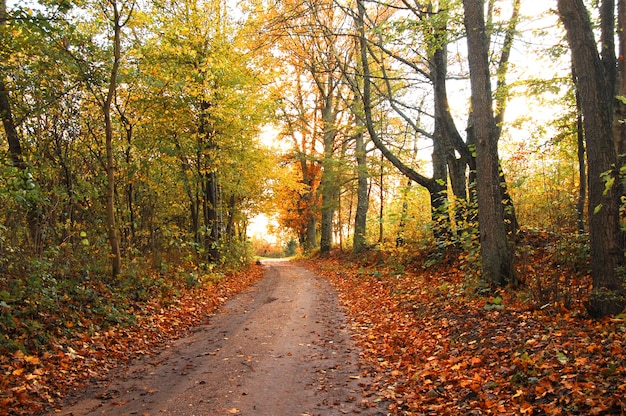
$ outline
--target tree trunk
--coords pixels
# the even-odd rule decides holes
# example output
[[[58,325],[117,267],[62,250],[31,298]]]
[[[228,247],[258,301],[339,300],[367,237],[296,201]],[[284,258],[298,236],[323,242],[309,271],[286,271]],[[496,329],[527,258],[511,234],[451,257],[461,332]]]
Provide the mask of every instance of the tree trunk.
[[[28,172],[28,168],[25,161],[15,120],[12,111],[9,93],[6,82],[9,74],[0,71],[0,116],[8,143],[9,156],[14,167],[24,176],[22,178],[25,182],[29,177]],[[30,239],[35,252],[39,252],[41,248],[40,210],[36,203],[30,202],[26,208],[26,219],[28,226]],[[7,21],[6,0],[0,0],[0,30],[4,31]]]
[[[626,99],[626,12],[626,2],[623,0],[618,0],[618,28],[617,33],[618,35],[619,59],[617,64],[618,68],[616,92],[619,97]],[[614,137],[616,149],[618,157],[623,159],[626,154],[626,123],[623,122],[626,120],[626,102],[619,100],[616,102],[614,128]],[[624,164],[623,160],[620,160],[620,167]]]
[[[206,228],[205,243],[205,248],[209,257],[208,260],[216,262],[220,259],[218,245],[220,238],[220,225],[219,212],[220,206],[217,173],[213,171],[206,175],[205,180],[204,201],[205,199],[205,224]]]
[[[322,164],[322,170],[321,189],[322,197],[321,220],[320,253],[328,253],[332,247],[333,225],[333,219],[336,207],[337,189],[337,180],[338,182],[336,163],[334,159],[334,145],[336,134],[336,130],[334,126],[335,114],[334,114],[332,94],[333,87],[331,85],[328,92],[326,92],[323,101],[322,116],[323,124],[323,138],[324,152]]]
[[[369,204],[368,191],[368,175],[364,135],[362,132],[358,132],[355,137],[355,142],[356,152],[355,156],[357,164],[357,204],[354,223],[353,252],[356,255],[366,247],[366,231],[367,213]]]
[[[113,64],[110,75],[107,94],[102,106],[104,119],[105,135],[106,163],[107,184],[106,205],[108,237],[111,251],[111,257],[112,275],[114,278],[119,275],[121,268],[121,251],[116,220],[115,197],[115,187],[116,173],[115,160],[113,150],[113,131],[111,110],[117,87],[117,80],[121,57],[121,17],[117,2],[113,1],[111,4],[113,8],[113,21],[112,19],[114,37],[113,42],[114,53]]]
[[[504,218],[504,208],[502,200],[497,142],[497,128],[492,108],[492,99],[488,58],[489,54],[484,19],[484,0],[464,0],[465,23],[468,39],[468,49],[471,87],[471,98],[474,117],[474,130],[477,142],[476,152],[478,205],[482,263],[482,275],[484,280],[495,285],[504,285],[515,280],[512,262],[512,254],[507,237]]]
[[[620,227],[619,211],[621,192],[621,185],[617,171],[618,166],[613,127],[614,116],[613,112],[614,86],[615,79],[611,74],[610,62],[615,62],[606,54],[615,53],[602,48],[604,62],[599,56],[588,11],[582,0],[558,0],[558,12],[564,24],[571,51],[573,64],[577,75],[577,87],[580,94],[580,100],[586,144],[589,188],[588,202],[593,288],[587,307],[590,314],[599,317],[621,312],[626,304],[626,295],[623,284],[622,269],[624,265],[624,233]],[[613,26],[613,15],[603,6],[601,10],[602,20],[601,25]],[[610,45],[608,30],[602,27],[603,45]],[[606,186],[605,180],[616,181],[610,186]]]
[[[577,217],[577,224],[578,232],[582,234],[585,232],[585,208],[587,193],[587,177],[585,157],[586,153],[582,111],[580,105],[580,95],[577,87],[576,86],[578,82],[575,69],[572,65],[572,77],[575,87],[576,113],[576,126],[577,148],[577,153],[579,173],[579,184],[578,197],[576,205]]]
[[[9,92],[5,83],[6,75],[3,71],[0,75],[0,115],[8,142],[9,148],[9,155],[14,166],[20,169],[24,169],[25,166],[19,137],[12,113],[9,97]],[[6,0],[0,0],[0,29],[4,30],[6,26],[7,21]]]
[[[4,73],[0,79],[0,114],[7,139],[9,147],[9,155],[14,166],[21,170],[25,169],[25,165],[22,152],[19,136],[15,125],[10,103],[9,98],[9,94],[4,81]]]
[[[315,217],[314,213],[311,212],[308,217],[307,226],[305,236],[306,237],[305,242],[305,250],[309,250],[317,247],[317,221]]]
[[[365,32],[365,8],[363,0],[357,0],[358,13],[357,18],[357,28],[360,46],[360,55],[364,81],[362,96],[364,106],[365,124],[369,135],[372,141],[380,151],[382,156],[386,159],[404,175],[411,180],[426,188],[430,192],[431,200],[436,204],[432,206],[432,221],[436,226],[434,235],[437,238],[448,233],[438,233],[436,229],[450,229],[450,218],[447,210],[441,210],[437,208],[445,205],[447,197],[445,190],[447,186],[445,179],[445,173],[441,172],[442,149],[438,143],[433,155],[433,164],[437,170],[438,177],[428,178],[412,169],[404,163],[384,144],[375,128],[372,112],[372,97],[371,88],[372,78],[369,65],[367,47],[367,40]],[[443,155],[443,162],[445,167],[445,155]]]

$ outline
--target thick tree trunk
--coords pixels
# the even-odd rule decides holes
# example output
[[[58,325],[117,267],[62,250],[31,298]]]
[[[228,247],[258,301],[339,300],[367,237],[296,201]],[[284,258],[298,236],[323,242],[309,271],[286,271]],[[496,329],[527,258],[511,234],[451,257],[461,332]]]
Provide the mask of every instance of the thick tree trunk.
[[[515,280],[511,251],[507,237],[504,218],[497,143],[498,133],[493,113],[488,56],[488,48],[484,20],[484,0],[464,0],[465,24],[468,37],[468,47],[470,74],[472,107],[474,116],[474,132],[477,140],[476,153],[478,205],[483,280],[495,285],[504,285]]]
[[[602,33],[603,41],[602,60],[598,54],[593,28],[586,8],[582,0],[558,0],[558,10],[565,27],[572,54],[572,58],[578,81],[577,86],[580,96],[587,153],[589,190],[588,202],[593,288],[588,305],[588,310],[592,316],[604,316],[621,312],[626,304],[626,295],[620,270],[624,265],[624,233],[620,227],[619,211],[621,192],[621,185],[617,171],[617,158],[613,127],[614,116],[613,112],[614,86],[615,78],[612,74],[611,62],[616,62],[608,56],[615,53],[607,50],[606,46],[612,43],[607,39],[613,35],[603,25],[613,28],[613,15],[603,4],[601,11],[603,28]],[[610,186],[606,186],[606,179],[616,181]]]
[[[304,246],[305,246],[305,250],[309,250],[318,247],[317,240],[317,221],[314,214],[310,213],[308,217],[305,236],[306,238]]]

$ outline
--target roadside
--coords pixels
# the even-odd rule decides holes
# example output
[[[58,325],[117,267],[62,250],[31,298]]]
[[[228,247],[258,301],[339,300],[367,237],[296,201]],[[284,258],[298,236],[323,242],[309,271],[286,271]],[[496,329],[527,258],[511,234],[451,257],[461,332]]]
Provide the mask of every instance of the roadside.
[[[185,415],[329,415],[348,414],[385,415],[387,405],[381,398],[374,372],[361,364],[358,350],[350,336],[348,324],[337,299],[336,291],[324,280],[313,273],[288,262],[264,261],[265,277],[249,289],[231,299],[205,324],[196,327],[191,335],[171,342],[157,356],[146,356],[111,374],[107,381],[101,381],[91,386],[83,393],[75,393],[71,404],[50,413],[57,415],[153,415],[160,414]]]

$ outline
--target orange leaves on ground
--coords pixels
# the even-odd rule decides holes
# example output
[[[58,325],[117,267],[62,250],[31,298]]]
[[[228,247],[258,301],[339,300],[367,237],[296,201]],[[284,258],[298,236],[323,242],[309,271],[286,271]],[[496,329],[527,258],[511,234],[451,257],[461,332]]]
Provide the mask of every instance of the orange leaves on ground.
[[[340,292],[340,296],[351,317],[354,333],[365,352],[365,358],[377,367],[385,382],[381,388],[391,403],[390,409],[393,414],[473,415],[486,414],[519,415],[570,415],[574,414],[623,415],[626,410],[626,322],[622,319],[591,321],[559,308],[537,308],[518,302],[515,293],[510,291],[491,296],[481,296],[467,289],[463,276],[455,268],[411,271],[399,275],[387,272],[383,266],[369,267],[331,258],[317,259],[308,266],[328,278]]]
[[[218,283],[190,289],[177,298],[157,299],[135,305],[136,325],[125,327],[119,326],[100,331],[89,330],[89,326],[72,326],[72,338],[59,337],[56,341],[54,350],[43,352],[37,356],[25,354],[21,351],[0,357],[0,416],[35,414],[60,403],[66,392],[79,389],[80,384],[89,379],[100,377],[113,367],[133,357],[147,354],[161,346],[169,340],[183,335],[191,326],[199,324],[232,295],[243,290],[262,276],[262,268],[250,267],[242,272],[224,277]],[[63,320],[58,324],[67,326]]]

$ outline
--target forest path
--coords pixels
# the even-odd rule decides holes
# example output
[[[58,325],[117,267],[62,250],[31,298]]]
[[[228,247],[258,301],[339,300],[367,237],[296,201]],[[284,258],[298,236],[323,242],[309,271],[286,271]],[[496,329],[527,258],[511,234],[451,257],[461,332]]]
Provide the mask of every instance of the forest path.
[[[377,401],[373,381],[360,366],[358,350],[351,339],[345,317],[339,305],[336,292],[326,281],[306,269],[284,261],[265,261],[265,277],[251,288],[228,301],[206,324],[195,328],[192,334],[168,344],[158,355],[141,359],[111,377],[106,383],[92,386],[74,403],[52,414],[71,415],[205,415],[282,416],[360,414],[369,415],[387,415],[385,402]]]

